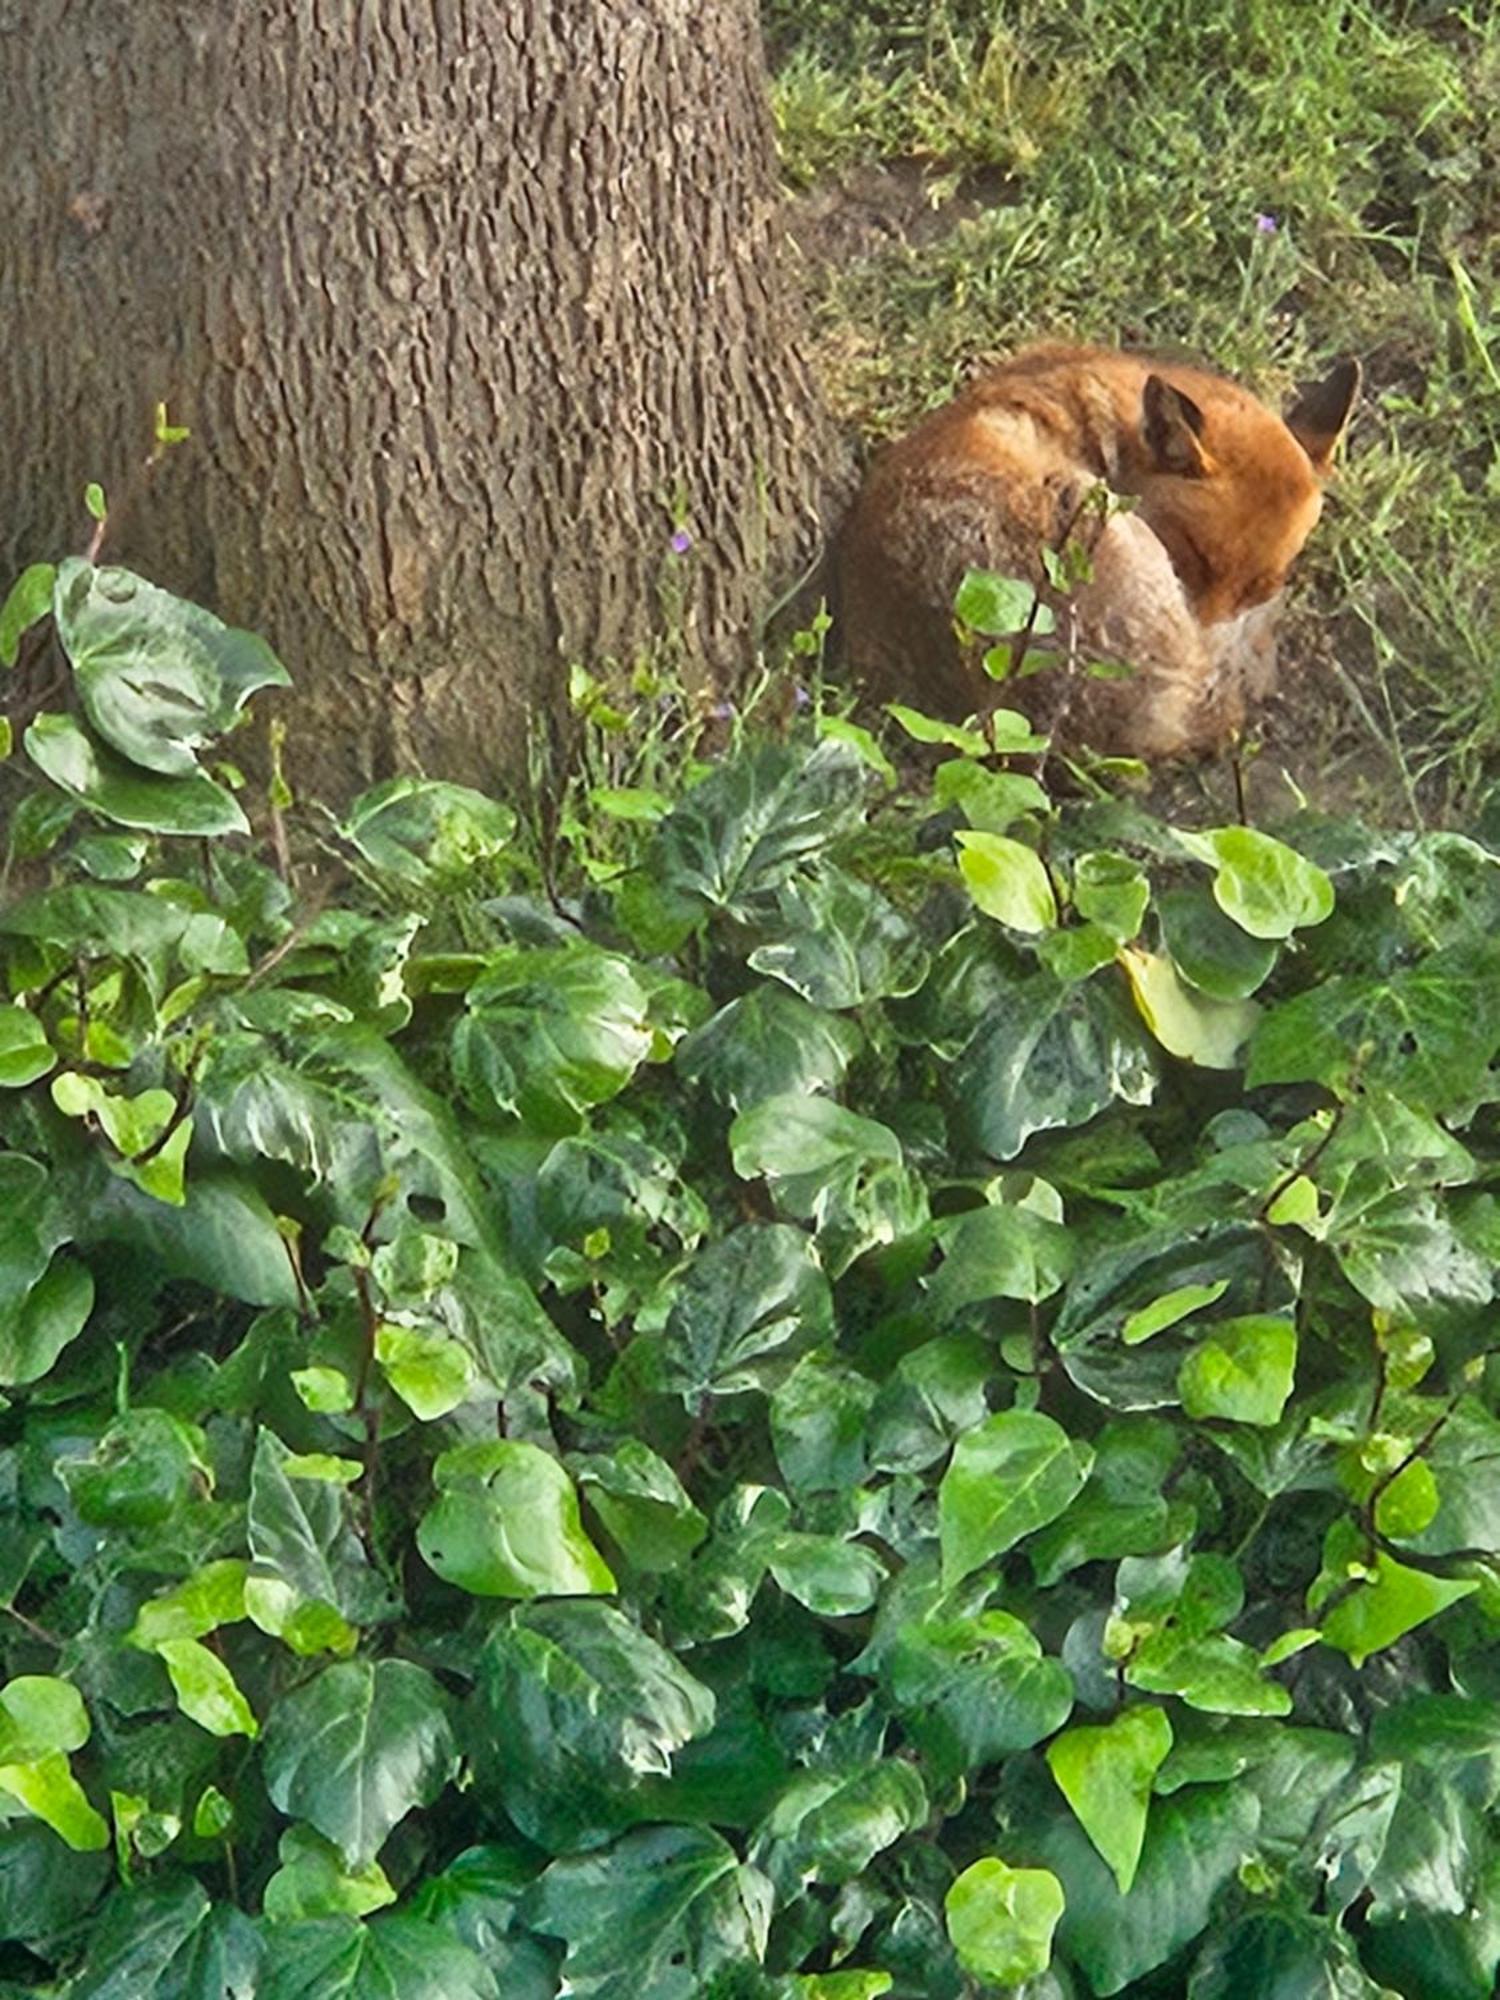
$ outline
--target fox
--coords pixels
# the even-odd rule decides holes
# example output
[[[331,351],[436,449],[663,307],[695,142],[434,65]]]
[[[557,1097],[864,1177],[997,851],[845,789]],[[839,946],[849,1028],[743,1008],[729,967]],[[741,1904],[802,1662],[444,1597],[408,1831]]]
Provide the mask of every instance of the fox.
[[[874,459],[837,542],[836,599],[845,660],[869,696],[909,701],[950,720],[1011,705],[1070,746],[1153,763],[1215,755],[1240,736],[1250,708],[1275,691],[1276,624],[1286,578],[1321,515],[1323,487],[1360,390],[1359,362],[1343,358],[1281,417],[1233,380],[1205,369],[1099,347],[1048,345],[1025,350],[982,377]],[[1063,668],[992,681],[954,623],[954,596],[971,567],[1029,580],[1057,620],[1051,636],[1025,640],[1027,655],[1053,650]],[[1076,591],[1059,590],[1049,579],[1068,545],[1087,552]]]

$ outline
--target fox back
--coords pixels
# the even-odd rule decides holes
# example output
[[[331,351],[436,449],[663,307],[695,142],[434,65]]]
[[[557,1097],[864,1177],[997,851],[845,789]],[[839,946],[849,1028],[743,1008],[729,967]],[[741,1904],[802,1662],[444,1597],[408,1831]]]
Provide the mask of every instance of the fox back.
[[[1274,611],[1291,565],[1319,517],[1324,476],[1358,388],[1358,364],[1343,362],[1282,419],[1238,385],[1202,370],[1100,349],[1047,347],[1027,351],[936,412],[875,460],[842,534],[839,558],[840,623],[849,664],[872,692],[958,717],[1002,700],[1098,750],[1156,758],[1206,754],[1242,727],[1246,705],[1275,684]],[[1026,578],[1051,602],[1043,553],[1080,540],[1090,555],[1087,579],[1063,607],[1061,654],[1072,670],[996,685],[958,644],[953,617],[954,594],[970,567]],[[1132,511],[1108,513],[1089,504],[1099,487],[1134,499]],[[1129,667],[1128,678],[1095,678],[1089,662]]]

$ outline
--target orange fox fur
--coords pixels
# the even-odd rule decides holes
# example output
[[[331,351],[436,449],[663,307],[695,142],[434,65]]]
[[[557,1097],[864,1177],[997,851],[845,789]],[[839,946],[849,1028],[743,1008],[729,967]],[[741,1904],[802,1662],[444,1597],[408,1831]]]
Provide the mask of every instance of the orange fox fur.
[[[1320,514],[1321,484],[1358,390],[1359,365],[1345,360],[1282,419],[1233,382],[1201,370],[1114,351],[1048,346],[1026,351],[935,412],[875,460],[840,539],[839,619],[848,662],[873,693],[956,717],[998,705],[1024,707],[1038,723],[1101,751],[1156,759],[1212,753],[1242,728],[1247,705],[1275,686],[1275,612],[1286,576]],[[1053,647],[1071,669],[994,683],[955,636],[952,602],[966,570],[976,567],[1030,579],[1051,603],[1041,553],[1072,535],[1091,548],[1091,573],[1063,609]],[[1087,495],[1101,484],[1136,504],[1106,518],[1088,506]],[[1091,676],[1090,660],[1132,668],[1128,678]]]

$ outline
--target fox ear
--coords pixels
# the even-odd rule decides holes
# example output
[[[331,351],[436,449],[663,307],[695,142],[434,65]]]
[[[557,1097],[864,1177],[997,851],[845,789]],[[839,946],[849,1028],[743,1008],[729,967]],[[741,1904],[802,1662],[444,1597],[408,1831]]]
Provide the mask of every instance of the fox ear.
[[[1346,426],[1360,387],[1362,370],[1357,360],[1348,358],[1338,361],[1322,383],[1301,393],[1285,418],[1286,424],[1306,452],[1316,471],[1321,474],[1329,469],[1335,447]]]
[[[1156,373],[1146,379],[1143,394],[1142,433],[1146,449],[1157,471],[1187,477],[1202,477],[1210,469],[1201,441],[1205,421],[1199,405]]]

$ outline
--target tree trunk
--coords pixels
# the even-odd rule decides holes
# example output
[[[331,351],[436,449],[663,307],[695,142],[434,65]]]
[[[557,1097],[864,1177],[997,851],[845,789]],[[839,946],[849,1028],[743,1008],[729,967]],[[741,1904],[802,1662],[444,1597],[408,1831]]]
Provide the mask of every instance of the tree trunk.
[[[20,564],[87,543],[82,487],[100,479],[112,499],[105,551],[270,637],[295,677],[288,713],[294,780],[330,796],[398,768],[480,780],[516,766],[529,712],[558,706],[567,658],[627,658],[664,639],[711,676],[728,675],[752,643],[757,609],[812,553],[831,455],[815,392],[789,335],[756,0],[183,0],[0,0],[0,118],[10,199],[0,254],[0,591]],[[193,436],[145,475],[157,402]],[[693,537],[685,556],[669,546],[679,525]]]

